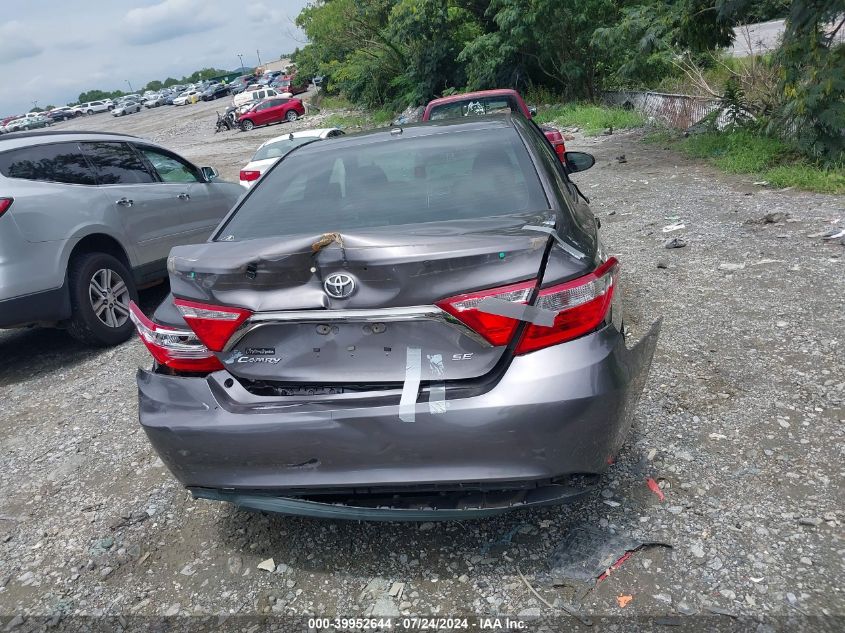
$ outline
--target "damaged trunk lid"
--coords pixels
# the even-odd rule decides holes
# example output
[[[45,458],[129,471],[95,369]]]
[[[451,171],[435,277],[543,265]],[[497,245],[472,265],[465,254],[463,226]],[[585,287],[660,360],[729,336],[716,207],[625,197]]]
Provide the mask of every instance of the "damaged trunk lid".
[[[175,248],[169,262],[173,297],[205,304],[242,307],[254,313],[235,333],[218,356],[230,373],[245,380],[317,384],[346,384],[402,383],[411,371],[423,381],[443,381],[479,377],[489,372],[505,354],[506,344],[494,345],[435,305],[440,300],[476,290],[536,281],[543,263],[549,236],[525,229],[525,225],[548,226],[556,221],[552,211],[291,237],[263,238],[240,242],[216,242]],[[572,275],[578,274],[586,264],[572,258]]]

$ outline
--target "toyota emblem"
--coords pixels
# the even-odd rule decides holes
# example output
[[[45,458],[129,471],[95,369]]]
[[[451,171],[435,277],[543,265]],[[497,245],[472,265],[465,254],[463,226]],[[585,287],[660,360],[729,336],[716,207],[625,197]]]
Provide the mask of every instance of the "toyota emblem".
[[[324,287],[325,291],[330,297],[339,299],[344,298],[348,298],[354,291],[355,287],[355,283],[353,279],[350,275],[342,273],[336,273],[327,277],[324,283]]]

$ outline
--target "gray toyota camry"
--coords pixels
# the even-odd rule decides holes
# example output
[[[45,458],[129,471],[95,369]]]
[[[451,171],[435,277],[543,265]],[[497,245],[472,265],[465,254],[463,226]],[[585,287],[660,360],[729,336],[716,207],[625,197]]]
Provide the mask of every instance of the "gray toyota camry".
[[[536,125],[516,114],[400,127],[301,145],[275,164],[227,216],[207,243],[173,248],[168,263],[172,295],[148,318],[133,303],[131,316],[155,363],[137,374],[140,422],[167,467],[198,498],[228,501],[249,508],[308,516],[382,520],[428,520],[477,517],[517,508],[558,503],[589,491],[620,450],[651,362],[659,324],[630,348],[623,335],[619,262],[603,251],[594,214],[569,174],[591,167],[593,157],[570,151],[564,167]]]

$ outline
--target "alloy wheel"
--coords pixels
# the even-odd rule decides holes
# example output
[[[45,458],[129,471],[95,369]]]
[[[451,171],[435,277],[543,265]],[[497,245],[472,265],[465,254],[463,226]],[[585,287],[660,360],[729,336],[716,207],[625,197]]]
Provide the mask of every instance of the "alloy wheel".
[[[119,274],[113,270],[105,268],[95,272],[89,283],[89,297],[92,309],[99,320],[108,327],[115,328],[121,327],[129,319],[129,307],[130,297],[129,290],[125,282]]]

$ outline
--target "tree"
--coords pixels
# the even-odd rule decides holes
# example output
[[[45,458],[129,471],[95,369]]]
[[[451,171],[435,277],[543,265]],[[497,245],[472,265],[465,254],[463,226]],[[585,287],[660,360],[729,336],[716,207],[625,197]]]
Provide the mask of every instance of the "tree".
[[[145,86],[145,90],[156,92],[160,91],[164,86],[162,82],[158,80],[152,80]]]
[[[826,163],[836,163],[845,160],[845,44],[835,39],[845,26],[841,0],[793,0],[782,45],[777,54],[784,70],[781,85],[783,104],[773,121],[780,130],[794,130],[799,148]],[[834,24],[829,31],[824,28],[827,24]]]

